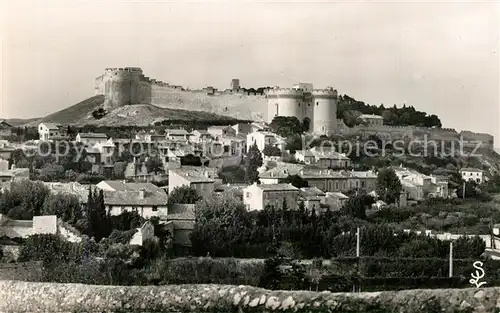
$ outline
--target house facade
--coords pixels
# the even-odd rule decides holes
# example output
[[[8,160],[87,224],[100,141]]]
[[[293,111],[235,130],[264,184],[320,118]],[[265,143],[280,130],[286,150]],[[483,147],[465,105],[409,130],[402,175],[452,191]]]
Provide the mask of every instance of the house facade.
[[[479,184],[483,183],[484,182],[484,178],[483,177],[484,171],[480,169],[474,168],[464,168],[460,169],[460,174],[463,180],[466,181],[473,181]]]
[[[243,201],[248,211],[258,210],[258,211],[262,210],[268,206],[273,206],[276,208],[282,208],[284,201],[286,202],[289,209],[294,210],[298,209],[299,189],[289,184],[257,184],[255,183],[243,189]]]
[[[76,137],[75,141],[91,147],[97,144],[105,143],[109,140],[108,139],[107,135],[103,133],[78,133]]]
[[[168,186],[169,194],[177,187],[187,186],[192,188],[198,191],[199,195],[203,197],[210,197],[214,192],[215,188],[215,184],[217,177],[216,173],[216,169],[202,166],[203,167],[187,166],[183,166],[175,169],[169,169],[168,182],[169,180]]]
[[[42,140],[46,141],[51,140],[64,138],[66,135],[66,131],[60,126],[53,123],[40,123],[38,127],[39,139]]]

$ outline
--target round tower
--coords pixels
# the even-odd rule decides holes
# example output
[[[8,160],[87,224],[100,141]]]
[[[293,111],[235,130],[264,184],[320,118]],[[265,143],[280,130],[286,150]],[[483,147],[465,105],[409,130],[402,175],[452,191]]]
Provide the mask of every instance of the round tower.
[[[142,70],[139,68],[133,68],[130,67],[126,68],[107,68],[103,76],[103,80],[105,100],[104,104],[105,110],[111,110],[125,105],[138,104],[139,102],[139,85],[142,74]]]
[[[329,135],[333,134],[336,130],[337,126],[337,91],[330,87],[323,89],[313,90],[313,116],[314,116],[311,129],[316,133],[321,134]]]
[[[304,96],[303,90],[299,88],[275,88],[267,91],[266,96],[268,100],[268,115],[267,117],[268,123],[271,123],[274,118],[278,116],[282,116],[297,117],[301,122],[303,118],[304,112],[303,108],[305,104],[303,100]]]

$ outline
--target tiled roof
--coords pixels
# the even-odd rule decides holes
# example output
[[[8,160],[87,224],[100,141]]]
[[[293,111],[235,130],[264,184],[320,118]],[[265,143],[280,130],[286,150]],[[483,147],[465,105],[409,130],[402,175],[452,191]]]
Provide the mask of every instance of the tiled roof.
[[[144,189],[150,192],[163,192],[162,189],[151,183],[145,183],[125,182],[118,180],[104,180],[106,181],[102,181],[112,188],[117,191],[139,191],[140,189]]]
[[[80,133],[78,134],[80,138],[100,138],[107,139],[107,135],[104,133]]]
[[[261,184],[255,185],[259,188],[264,191],[281,191],[296,190],[298,191],[299,189],[290,184],[286,184],[282,183],[283,184]]]
[[[146,190],[143,197],[140,196],[140,190],[136,190],[132,191],[126,190],[128,191],[104,191],[104,197],[106,205],[115,205],[138,206],[166,206],[168,201],[168,195],[163,191],[151,192]]]
[[[383,119],[383,117],[378,115],[370,114],[363,114],[359,116],[360,118],[365,119]]]
[[[194,183],[199,182],[214,182],[217,177],[217,169],[203,166],[199,167],[193,166],[184,166],[174,169],[170,169],[170,171],[177,174]]]
[[[165,134],[170,135],[188,135],[189,133],[184,129],[166,129],[165,132]]]
[[[348,199],[349,197],[340,192],[327,192],[326,195],[328,197],[332,197],[340,199]]]
[[[319,189],[315,187],[303,187],[305,188],[300,188],[302,194],[312,196],[325,196],[325,193]]]
[[[483,170],[475,168],[461,168],[460,171],[463,172],[461,171],[470,172],[483,172]]]
[[[42,124],[50,130],[58,130],[59,128],[56,124],[52,123],[48,123],[42,122],[44,123],[40,123]]]
[[[31,220],[9,220],[3,224],[3,226],[18,227],[32,228],[33,226],[33,221]]]

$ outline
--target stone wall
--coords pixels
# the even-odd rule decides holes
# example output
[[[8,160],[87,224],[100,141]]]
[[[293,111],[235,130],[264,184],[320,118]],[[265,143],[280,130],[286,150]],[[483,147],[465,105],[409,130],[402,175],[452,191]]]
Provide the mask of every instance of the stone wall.
[[[73,312],[218,312],[345,312],[379,312],[431,313],[438,312],[499,312],[500,304],[500,288],[429,290],[418,290],[394,292],[359,293],[339,293],[299,291],[272,291],[244,286],[203,285],[138,286],[95,286],[76,284],[62,284],[34,283],[11,281],[0,281],[0,313]]]

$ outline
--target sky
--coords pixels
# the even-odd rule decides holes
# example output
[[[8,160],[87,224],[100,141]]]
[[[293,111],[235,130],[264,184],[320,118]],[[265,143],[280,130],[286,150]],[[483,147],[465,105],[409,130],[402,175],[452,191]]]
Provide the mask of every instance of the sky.
[[[25,118],[42,116],[72,105],[93,95],[95,78],[107,67],[140,66],[149,77],[190,88],[201,88],[209,85],[222,89],[228,88],[232,78],[239,78],[243,87],[277,86],[288,87],[298,82],[311,82],[316,89],[331,86],[341,93],[370,104],[391,106],[407,104],[441,118],[443,126],[491,133],[500,137],[500,60],[499,53],[500,5],[496,2],[434,2],[316,1],[312,2],[210,1],[201,2],[151,1],[0,0],[1,86],[0,118]]]

